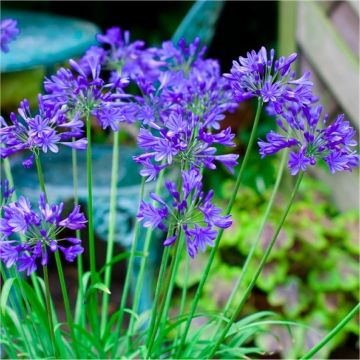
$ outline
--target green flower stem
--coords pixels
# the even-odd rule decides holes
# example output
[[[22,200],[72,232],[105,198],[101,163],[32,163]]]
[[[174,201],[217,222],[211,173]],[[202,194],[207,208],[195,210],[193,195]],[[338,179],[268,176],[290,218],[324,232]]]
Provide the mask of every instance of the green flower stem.
[[[77,150],[73,148],[72,149],[72,164],[73,184],[74,200],[74,204],[77,205],[79,204],[78,189],[78,171]],[[83,297],[83,284],[82,280],[83,276],[83,261],[82,254],[77,255],[77,261],[78,283],[78,290],[82,295]],[[80,310],[80,317],[79,321],[82,325],[84,320],[84,319],[82,310],[81,312]],[[76,230],[76,237],[81,240],[81,234],[80,230]],[[80,302],[77,305],[81,306]],[[75,311],[76,313],[79,311]],[[75,140],[74,138],[73,141]]]
[[[60,283],[65,311],[68,324],[71,332],[74,345],[74,349],[77,354],[77,343],[74,331],[72,316],[71,311],[69,298],[66,286],[65,278],[61,262],[60,255],[57,249],[54,254]],[[41,189],[44,194],[47,200],[47,194],[43,174],[41,163],[39,156],[35,156],[35,160]],[[48,311],[51,315],[51,309],[49,306]],[[46,282],[49,279],[45,280],[45,285],[47,286]],[[46,271],[47,275],[47,269],[45,265]],[[45,269],[44,271],[44,277],[45,275]],[[45,291],[48,292],[48,290]],[[50,301],[49,304],[50,306]]]
[[[138,244],[138,236],[140,228],[140,221],[136,220],[134,228],[133,240],[131,246],[130,255],[129,260],[127,266],[127,270],[121,299],[120,304],[120,311],[116,331],[118,334],[121,330],[123,319],[124,311],[129,292],[131,282],[133,274],[133,270],[135,261],[135,254]],[[146,178],[142,177],[140,192],[140,202],[142,201],[144,196],[145,182]]]
[[[114,131],[113,142],[112,167],[111,180],[111,191],[110,195],[109,216],[109,222],[107,242],[107,248],[105,264],[109,263],[111,261],[113,254],[115,233],[116,229],[116,212],[117,194],[117,190],[119,167],[119,133]],[[102,336],[105,330],[107,319],[109,300],[109,293],[104,291],[102,299],[101,322],[100,331]],[[111,278],[112,266],[107,266],[105,270],[104,283],[107,288],[110,288],[111,282]]]
[[[223,313],[226,317],[235,296],[240,288],[245,275],[247,271],[256,249],[260,241],[263,230],[265,225],[267,221],[279,188],[280,183],[282,178],[283,172],[286,166],[286,161],[288,153],[287,151],[283,151],[279,168],[277,175],[276,181],[274,186],[264,214],[261,223],[260,228],[256,236],[249,253],[247,256],[239,277],[225,306]],[[219,327],[222,322],[223,321],[219,320]],[[220,327],[217,329],[220,331]]]
[[[163,313],[162,318],[160,324],[160,334],[163,328],[163,327],[166,323],[167,318],[170,306],[173,290],[175,285],[175,281],[179,266],[184,247],[185,237],[184,232],[182,231],[179,237],[179,241],[180,243],[178,248],[174,256],[175,256],[175,263],[172,271],[170,280],[169,289],[166,295],[166,299]],[[188,257],[188,254],[185,255]]]
[[[91,129],[91,118],[89,110],[86,115],[86,132],[88,144],[87,147],[87,163],[86,161],[87,169],[87,175],[88,205],[88,222],[89,244],[90,268],[92,286],[97,282],[96,268],[95,247],[94,233],[93,218],[93,206],[92,183],[92,162]]]
[[[133,302],[132,310],[135,314],[138,310],[138,309],[142,287],[144,279],[146,263],[149,256],[149,251],[152,234],[153,230],[149,227],[146,232],[144,245],[143,250],[143,256],[141,259],[140,268],[136,284]],[[164,170],[159,173],[158,179],[156,185],[155,192],[158,196],[160,193],[162,185],[163,187],[164,174]],[[131,317],[130,322],[129,329],[129,333],[132,334],[135,320],[134,317]],[[154,205],[155,201],[152,201],[153,205]]]
[[[92,192],[93,188],[92,173],[92,145],[91,122],[91,117],[89,109],[86,114],[86,134],[88,143],[87,148],[86,164],[87,172],[87,190],[88,196],[87,200],[88,230],[89,253],[90,269],[91,285],[96,285],[98,278],[96,271],[95,242],[94,232],[93,213],[93,196]],[[98,295],[96,290],[89,295],[88,303],[89,305],[88,310],[88,314],[91,327],[96,336],[100,336],[99,328],[98,311]]]
[[[157,307],[160,297],[162,286],[163,283],[165,278],[165,274],[170,254],[170,247],[165,247],[163,252],[162,259],[159,272],[158,279],[156,286],[155,294],[151,313],[150,325],[148,331],[147,344],[150,344],[150,341],[152,337],[152,335],[154,331],[157,312]]]
[[[50,301],[51,296],[50,294],[50,290],[48,274],[47,265],[43,266],[43,270],[45,286],[45,295],[47,312],[48,318],[50,335],[53,348],[55,356],[56,358],[60,357],[56,346],[55,339],[54,326],[52,316],[51,306]],[[35,158],[40,187],[46,198],[46,192],[44,179],[40,160],[38,155],[35,155]]]
[[[10,162],[8,158],[6,158],[2,160],[6,179],[9,181],[9,186],[14,188],[14,182],[11,169]],[[35,274],[31,272],[31,280],[35,291],[38,298],[41,303],[43,303],[43,296],[39,285],[38,280]],[[25,236],[21,233],[19,235],[21,240],[25,242]],[[15,201],[17,200],[16,189],[13,194],[13,198]]]
[[[48,274],[47,266],[45,265],[43,268],[44,279],[45,287],[45,292],[46,296],[45,296],[47,312],[49,327],[50,336],[55,358],[59,358],[59,354],[58,350],[56,346],[55,338],[54,325],[52,317],[52,314],[50,300],[51,295],[50,294],[50,290]]]
[[[316,345],[311,349],[303,356],[299,360],[311,359],[313,355],[314,355],[338,334],[344,327],[356,314],[360,309],[360,303],[358,303],[333,329]]]
[[[183,286],[182,291],[180,306],[178,317],[179,318],[181,318],[184,314],[185,307],[186,303],[188,284],[188,280],[190,267],[190,257],[186,255],[185,274],[185,278]],[[175,339],[173,345],[175,351],[176,348],[176,344],[177,344],[184,326],[181,324],[178,328],[176,334]]]
[[[193,300],[188,319],[186,323],[184,332],[182,336],[180,344],[178,350],[176,354],[176,358],[178,358],[185,343],[188,332],[190,328],[191,322],[193,317],[204,286],[210,271],[213,262],[218,249],[219,245],[224,229],[220,229],[217,236],[215,241],[214,246],[211,251],[208,262],[204,271]],[[258,100],[257,109],[252,130],[247,148],[245,153],[244,158],[239,171],[234,190],[227,206],[225,215],[229,215],[234,203],[243,178],[244,170],[245,169],[250,156],[251,150],[256,137],[257,129],[259,120],[263,105],[262,99],[260,97]]]
[[[157,283],[163,284],[164,296],[161,303],[159,312],[155,322],[154,328],[149,332],[149,338],[148,336],[147,346],[148,350],[146,358],[150,358],[156,335],[161,322],[162,318],[165,313],[164,311],[168,302],[170,302],[171,294],[171,283],[172,285],[174,271],[178,260],[181,247],[183,241],[181,241],[183,238],[182,234],[180,234],[174,248],[174,252],[173,256],[171,260],[167,281],[163,283],[159,278]],[[153,307],[153,312],[156,313],[156,309],[157,308]]]
[[[280,232],[283,225],[292,205],[296,195],[299,189],[304,174],[302,171],[298,176],[292,193],[290,197],[288,205],[283,213],[279,223],[265,252],[255,273],[250,283],[244,293],[241,300],[237,306],[233,314],[218,339],[208,357],[209,358],[213,358],[221,343],[223,343],[227,333],[238,316],[243,307],[255,284],[265,265]]]

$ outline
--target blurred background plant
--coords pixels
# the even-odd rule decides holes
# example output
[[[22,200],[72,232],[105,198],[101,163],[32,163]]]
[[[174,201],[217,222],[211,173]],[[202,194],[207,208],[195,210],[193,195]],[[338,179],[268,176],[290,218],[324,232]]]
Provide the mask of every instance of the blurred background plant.
[[[307,178],[300,190],[300,198],[294,206],[293,211],[283,229],[263,273],[257,282],[255,290],[243,311],[243,315],[267,309],[283,314],[286,319],[309,325],[323,335],[330,331],[352,307],[359,294],[358,264],[359,248],[358,244],[359,224],[358,212],[354,210],[339,212],[332,203],[330,198],[331,190],[318,180]],[[222,311],[237,279],[246,256],[251,248],[251,241],[256,236],[265,207],[269,197],[269,189],[260,191],[255,187],[247,186],[237,197],[233,212],[234,224],[224,235],[216,261],[200,303],[202,309]],[[311,330],[295,328],[292,333],[283,327],[271,327],[274,336],[267,334],[259,334],[256,339],[257,344],[271,352],[278,353],[284,358],[295,358],[303,354],[304,348],[293,348],[301,335],[306,339],[305,346],[310,348],[316,340],[316,334]],[[326,357],[335,349],[343,356],[356,356],[356,351],[344,348],[344,343],[354,344],[359,334],[358,319],[354,318],[345,329],[319,356]],[[249,278],[244,280],[242,290],[245,289],[273,233],[273,226],[277,223],[283,207],[283,202],[280,196],[262,235],[260,246],[256,249],[254,258],[247,273]],[[189,291],[198,283],[207,255],[203,254],[197,261],[191,261],[189,276]],[[220,193],[219,202],[229,197],[233,181],[229,180],[222,185]],[[177,286],[182,287],[184,280],[184,271],[178,271]],[[241,290],[234,299],[235,304],[241,299]],[[181,265],[185,269],[185,259]]]

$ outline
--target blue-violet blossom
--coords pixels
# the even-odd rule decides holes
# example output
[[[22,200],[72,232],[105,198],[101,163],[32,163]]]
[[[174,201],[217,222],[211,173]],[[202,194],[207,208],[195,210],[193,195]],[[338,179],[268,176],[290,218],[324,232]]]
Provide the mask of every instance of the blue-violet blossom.
[[[59,144],[74,148],[78,150],[84,150],[87,146],[87,138],[81,138],[73,141],[73,138],[80,138],[83,134],[83,123],[74,118],[71,122],[66,120],[63,109],[58,105],[48,105],[43,103],[43,98],[39,95],[39,109],[37,114],[33,115],[30,110],[29,104],[26,99],[21,102],[18,111],[20,118],[19,120],[14,112],[10,114],[11,125],[7,124],[4,119],[0,116],[0,142],[1,140],[0,153],[1,157],[5,158],[13,154],[23,150],[30,150],[32,154],[29,159],[25,161],[24,166],[27,167],[31,166],[33,155],[37,155],[41,151],[45,153],[49,151],[57,153]]]
[[[142,221],[144,221],[144,227],[160,228],[163,232],[169,230],[170,235],[164,242],[164,246],[172,246],[179,237],[181,231],[185,234],[187,249],[190,256],[194,258],[199,250],[205,251],[207,245],[212,247],[217,234],[216,228],[228,228],[232,223],[230,215],[224,216],[221,215],[221,209],[212,204],[213,191],[209,191],[206,195],[202,190],[202,176],[196,168],[191,170],[182,172],[182,186],[180,191],[177,190],[175,183],[168,181],[165,185],[172,198],[172,203],[170,207],[161,197],[152,192],[151,197],[158,206],[153,205],[144,201],[141,202],[138,217]]]
[[[344,120],[344,114],[338,115],[333,123],[328,123],[328,116],[326,113],[322,120],[322,105],[314,106],[304,113],[298,105],[293,104],[286,107],[287,111],[282,113],[277,119],[281,133],[271,132],[267,134],[266,141],[259,141],[260,153],[262,157],[274,154],[285,148],[295,148],[297,151],[290,152],[288,165],[292,175],[296,175],[300,171],[305,171],[310,166],[316,165],[317,161],[321,159],[325,161],[328,166],[331,173],[338,171],[349,171],[358,166],[359,156],[354,148],[358,144],[354,138],[356,134],[355,131],[348,121]]]
[[[76,205],[72,211],[66,218],[62,219],[63,203],[57,204],[48,204],[44,194],[41,193],[38,206],[38,212],[31,208],[30,201],[21,195],[18,201],[12,202],[2,207],[2,216],[0,220],[0,259],[9,269],[13,264],[17,266],[18,271],[26,271],[28,276],[37,269],[37,262],[40,261],[41,265],[46,265],[48,261],[48,247],[52,253],[59,250],[64,254],[66,261],[72,262],[77,256],[83,252],[80,239],[72,237],[59,237],[60,233],[66,228],[72,230],[78,230],[84,228],[87,221],[84,216],[80,211],[80,206]],[[23,234],[25,238],[25,241],[15,239],[14,235],[18,233]]]
[[[295,72],[291,70],[291,65],[297,58],[296,52],[286,58],[282,56],[278,59],[275,59],[275,50],[271,49],[269,55],[266,49],[262,47],[259,52],[253,50],[247,53],[247,57],[239,57],[239,62],[233,60],[233,65],[229,74],[224,74],[224,76],[230,79],[235,98],[240,101],[255,97],[261,98],[264,103],[272,103],[278,113],[282,113],[282,105],[287,101],[295,102],[305,107],[309,105],[313,102],[314,95],[312,93],[312,88],[313,84],[309,81],[310,73],[305,73],[301,78],[295,79]]]

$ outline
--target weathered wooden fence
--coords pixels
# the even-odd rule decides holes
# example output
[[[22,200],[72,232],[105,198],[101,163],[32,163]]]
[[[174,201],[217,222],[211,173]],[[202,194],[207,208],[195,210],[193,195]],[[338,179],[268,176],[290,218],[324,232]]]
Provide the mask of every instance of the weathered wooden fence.
[[[359,1],[280,1],[279,6],[279,29],[280,51],[285,54],[295,50],[300,53],[300,62],[299,71],[311,71],[315,85],[315,92],[320,96],[326,112],[333,117],[338,113],[344,113],[359,133],[359,44]],[[341,209],[354,208],[359,208],[359,172],[347,173],[340,173],[330,177],[326,171],[316,169],[315,174],[332,188],[334,199]]]

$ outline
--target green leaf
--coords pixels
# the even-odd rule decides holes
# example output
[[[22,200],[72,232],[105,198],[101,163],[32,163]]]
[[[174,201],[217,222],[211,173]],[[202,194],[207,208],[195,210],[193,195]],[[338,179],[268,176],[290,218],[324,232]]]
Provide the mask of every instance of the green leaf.
[[[10,294],[11,289],[15,280],[17,279],[13,278],[10,278],[5,281],[3,286],[2,289],[0,299],[0,306],[2,314],[4,314],[6,305],[7,305],[8,298]]]
[[[104,283],[99,282],[90,286],[87,291],[85,297],[85,301],[94,291],[98,290],[104,292],[108,294],[111,294],[110,290],[108,288]]]

